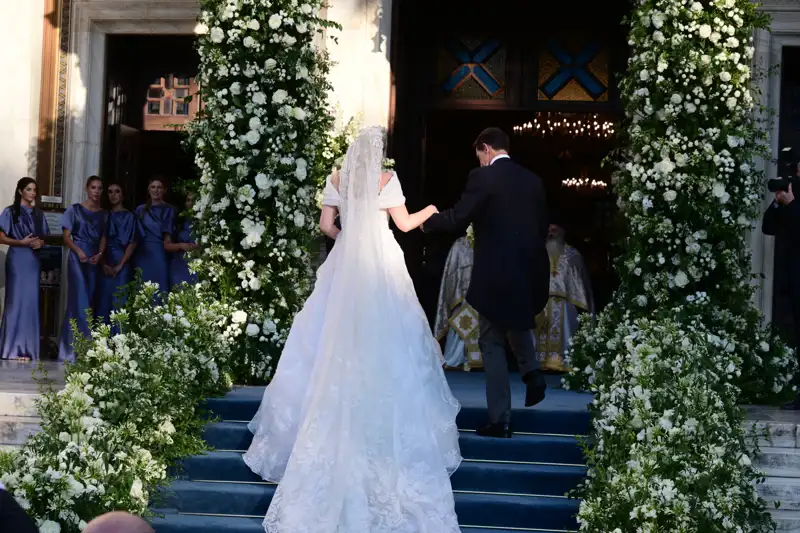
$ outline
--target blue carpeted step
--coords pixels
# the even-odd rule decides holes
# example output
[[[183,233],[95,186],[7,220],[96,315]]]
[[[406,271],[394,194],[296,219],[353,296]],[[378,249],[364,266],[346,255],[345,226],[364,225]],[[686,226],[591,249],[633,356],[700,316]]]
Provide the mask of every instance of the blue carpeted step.
[[[556,497],[518,496],[469,493],[456,493],[456,510],[460,523],[478,526],[556,530],[576,530],[575,516],[578,506],[577,501]],[[167,506],[186,513],[224,514],[243,516],[263,516],[277,487],[273,485],[240,483],[209,483],[185,481],[177,481],[172,484],[167,500]]]
[[[156,533],[263,533],[262,518],[258,517],[242,517],[195,515],[180,514],[175,512],[168,513],[163,516],[152,520]],[[515,529],[516,530],[462,526],[462,533],[521,533],[525,530]],[[556,532],[537,530],[536,533],[554,533]]]
[[[585,476],[585,468],[581,466],[568,466],[472,461],[464,461],[451,478],[453,489],[457,491],[468,491],[547,495],[560,496],[575,488]],[[209,481],[258,482],[262,481],[244,462],[239,452],[212,452],[206,455],[190,457],[183,461],[183,469],[180,476],[191,480]]]
[[[477,436],[474,432],[462,431],[459,440],[461,451],[464,458],[473,459],[570,464],[583,464],[584,460],[578,439],[572,436],[550,435],[533,435],[519,434],[510,439],[491,439]],[[204,438],[210,446],[217,450],[244,451],[250,446],[252,435],[244,422],[216,422],[208,425],[204,431]]]
[[[590,416],[586,408],[591,399],[589,395],[560,390],[550,390],[547,397],[543,402],[532,408],[515,408],[512,415],[514,430],[520,432],[571,435],[583,435],[588,433]],[[224,397],[208,399],[206,406],[215,415],[223,420],[232,421],[247,421],[252,419],[258,409],[263,393],[263,387],[243,387],[234,390]],[[471,389],[468,403],[462,400],[462,409],[458,416],[457,422],[461,429],[477,429],[487,422],[485,400],[474,399],[475,391]]]

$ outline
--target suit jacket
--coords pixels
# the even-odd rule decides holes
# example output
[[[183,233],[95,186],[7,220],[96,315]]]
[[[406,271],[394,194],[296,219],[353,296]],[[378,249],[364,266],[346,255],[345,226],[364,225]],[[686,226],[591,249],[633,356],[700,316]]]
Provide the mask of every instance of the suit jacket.
[[[503,329],[521,330],[534,328],[536,317],[546,305],[549,293],[549,260],[546,248],[548,221],[543,183],[537,175],[506,157],[495,161],[492,165],[471,171],[463,196],[453,208],[433,216],[423,225],[426,232],[462,232],[472,223],[475,235],[473,272],[466,299],[471,306],[494,325]]]
[[[0,488],[0,533],[38,533],[39,530],[35,523],[25,512],[20,506],[11,494]]]
[[[800,296],[800,277],[796,274],[800,269],[800,201],[796,200],[785,206],[774,201],[765,212],[762,222],[762,232],[767,235],[782,237],[786,245],[786,267],[789,273],[788,280],[790,294],[796,301]]]

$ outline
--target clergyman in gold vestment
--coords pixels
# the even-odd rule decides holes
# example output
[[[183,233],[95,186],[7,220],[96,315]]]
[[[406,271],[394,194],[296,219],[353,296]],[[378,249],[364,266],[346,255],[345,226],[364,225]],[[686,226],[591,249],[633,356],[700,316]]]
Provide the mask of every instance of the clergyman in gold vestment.
[[[565,230],[559,224],[550,224],[547,245],[551,266],[549,299],[547,305],[537,319],[538,356],[543,370],[562,372],[567,371],[563,364],[565,351],[569,346],[569,342],[578,327],[578,316],[582,313],[594,314],[594,305],[588,271],[579,250],[565,243]]]
[[[473,251],[470,239],[471,227],[467,235],[456,240],[452,246],[447,258],[441,283],[434,328],[435,336],[440,341],[445,338],[444,358],[446,368],[468,370],[482,367],[482,359],[478,344],[479,332],[478,313],[466,302],[465,297],[470,284],[473,262]]]

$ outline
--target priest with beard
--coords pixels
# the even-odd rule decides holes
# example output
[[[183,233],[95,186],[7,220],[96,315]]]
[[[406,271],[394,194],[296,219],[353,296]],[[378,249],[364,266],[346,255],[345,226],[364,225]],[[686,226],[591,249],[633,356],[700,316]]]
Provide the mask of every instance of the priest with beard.
[[[564,355],[578,326],[578,316],[584,312],[594,316],[594,304],[588,271],[580,252],[575,248],[566,243],[564,226],[556,216],[549,226],[548,233],[547,248],[551,266],[549,299],[545,308],[537,318],[537,324],[538,356],[543,370],[553,372],[566,372],[564,365]]]

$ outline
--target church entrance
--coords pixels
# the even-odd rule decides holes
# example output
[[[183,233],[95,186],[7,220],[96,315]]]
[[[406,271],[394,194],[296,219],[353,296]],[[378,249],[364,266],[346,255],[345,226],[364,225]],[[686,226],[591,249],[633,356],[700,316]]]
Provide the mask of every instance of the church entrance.
[[[433,15],[414,0],[402,0],[394,13],[393,66],[396,82],[395,110],[390,148],[412,210],[432,203],[442,210],[452,206],[461,196],[469,171],[478,165],[471,145],[481,129],[497,125],[511,135],[512,157],[539,175],[546,184],[549,210],[557,215],[566,231],[567,242],[581,251],[589,271],[597,309],[606,306],[618,284],[612,266],[619,230],[615,198],[610,189],[610,167],[601,162],[620,143],[614,129],[622,114],[614,73],[624,69],[626,60],[625,28],[620,23],[630,6],[621,1],[599,3],[582,0],[568,0],[545,10],[526,1],[502,0],[488,12],[480,2],[439,2]],[[456,236],[417,234],[402,236],[410,272],[416,283],[418,295],[431,321],[434,317],[445,260]]]
[[[198,87],[195,80],[199,63],[192,35],[166,36],[109,35],[107,43],[106,70],[106,119],[104,124],[102,158],[102,176],[106,182],[115,181],[123,187],[126,207],[132,209],[146,200],[147,181],[154,176],[161,176],[170,184],[167,202],[181,204],[179,190],[182,182],[196,179],[197,173],[192,154],[183,143],[185,136],[183,129],[194,117],[200,108],[201,103],[197,95]]]

